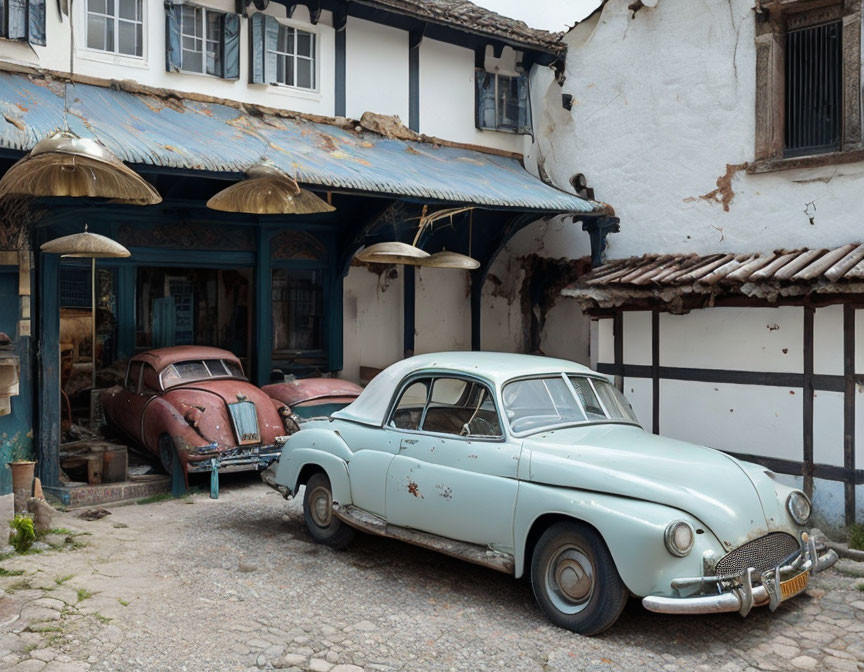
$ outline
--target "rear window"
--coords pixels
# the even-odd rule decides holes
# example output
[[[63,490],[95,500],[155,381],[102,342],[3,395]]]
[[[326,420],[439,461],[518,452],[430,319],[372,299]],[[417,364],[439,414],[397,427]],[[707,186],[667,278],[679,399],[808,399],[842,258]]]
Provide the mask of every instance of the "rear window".
[[[223,378],[227,377],[244,378],[241,367],[236,363],[229,360],[212,359],[210,360],[193,360],[172,364],[165,368],[160,375],[163,389],[184,383],[205,380],[213,378]]]

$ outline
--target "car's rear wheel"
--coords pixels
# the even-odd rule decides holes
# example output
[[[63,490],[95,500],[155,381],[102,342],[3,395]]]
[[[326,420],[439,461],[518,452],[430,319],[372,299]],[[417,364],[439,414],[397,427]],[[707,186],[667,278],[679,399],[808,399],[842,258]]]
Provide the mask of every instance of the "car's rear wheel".
[[[304,507],[304,518],[308,529],[311,535],[316,541],[336,549],[341,549],[347,547],[354,537],[355,530],[344,523],[333,514],[333,500],[330,482],[326,474],[318,473],[312,475],[306,483],[303,503]]]
[[[614,562],[603,539],[590,527],[573,522],[564,521],[550,526],[539,539],[532,557],[531,580],[535,598],[547,616],[555,625],[585,635],[596,635],[611,627],[619,617],[627,601],[629,593],[618,573]]]
[[[171,438],[168,434],[161,434],[158,440],[159,457],[162,465],[168,475],[173,475],[174,465],[177,459],[176,449]]]

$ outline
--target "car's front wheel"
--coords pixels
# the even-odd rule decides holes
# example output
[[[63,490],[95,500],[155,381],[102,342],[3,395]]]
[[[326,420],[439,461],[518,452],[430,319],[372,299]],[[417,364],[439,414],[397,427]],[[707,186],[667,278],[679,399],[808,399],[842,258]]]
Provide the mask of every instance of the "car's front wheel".
[[[355,530],[344,523],[333,514],[333,500],[330,482],[326,474],[318,473],[312,475],[306,483],[303,503],[305,523],[311,535],[316,541],[337,549],[345,548],[350,543],[354,536]]]
[[[629,593],[602,538],[590,527],[574,522],[563,521],[550,526],[540,537],[533,553],[531,571],[532,588],[536,599],[550,621],[563,628],[585,635],[596,635],[611,627],[619,617],[626,603]]]

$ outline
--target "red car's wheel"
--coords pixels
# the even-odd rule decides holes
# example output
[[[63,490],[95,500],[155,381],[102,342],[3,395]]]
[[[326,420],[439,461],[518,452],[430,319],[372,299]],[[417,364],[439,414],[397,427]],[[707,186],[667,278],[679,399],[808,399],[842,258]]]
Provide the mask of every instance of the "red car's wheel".
[[[158,440],[159,457],[163,467],[168,475],[172,475],[177,456],[175,447],[171,438],[168,434],[161,434]]]

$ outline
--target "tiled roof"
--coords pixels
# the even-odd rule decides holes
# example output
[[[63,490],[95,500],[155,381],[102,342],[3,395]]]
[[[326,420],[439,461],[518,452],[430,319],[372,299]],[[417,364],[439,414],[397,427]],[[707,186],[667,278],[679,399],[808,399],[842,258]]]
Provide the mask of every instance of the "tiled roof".
[[[363,4],[380,7],[434,21],[458,26],[476,34],[488,35],[519,43],[527,47],[555,53],[563,53],[567,47],[560,41],[561,34],[532,28],[522,21],[506,17],[491,10],[479,6],[467,0],[358,0]]]
[[[731,254],[718,253],[707,255],[685,254],[653,254],[611,261],[599,267],[562,291],[562,295],[575,297],[589,307],[613,307],[645,299],[679,304],[684,295],[703,295],[716,296],[739,294],[776,300],[780,296],[799,296],[812,293],[864,292],[864,243],[850,243],[834,249],[815,249],[779,250],[769,253]]]

